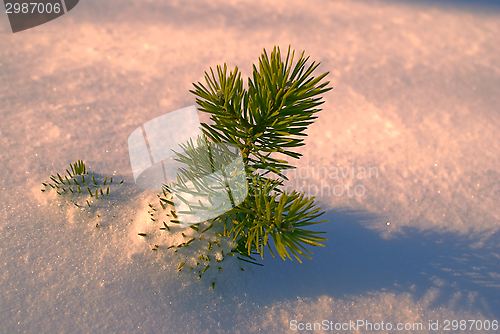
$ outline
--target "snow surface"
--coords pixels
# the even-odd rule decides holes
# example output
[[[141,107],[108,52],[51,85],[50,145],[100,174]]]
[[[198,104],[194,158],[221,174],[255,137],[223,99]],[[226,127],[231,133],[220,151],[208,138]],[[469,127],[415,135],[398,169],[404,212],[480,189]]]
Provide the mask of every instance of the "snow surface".
[[[436,321],[453,320],[500,320],[500,166],[500,14],[496,12],[471,12],[449,7],[373,1],[212,1],[102,1],[81,1],[70,13],[45,25],[12,35],[3,12],[0,16],[0,256],[0,333],[290,333],[290,320],[302,322],[365,320],[372,322],[410,323]],[[324,111],[310,129],[302,160],[296,162],[302,174],[291,175],[290,186],[314,193],[323,186],[324,193],[316,198],[330,220],[320,228],[329,232],[325,248],[313,249],[315,258],[302,264],[266,257],[263,268],[228,260],[222,273],[209,270],[201,280],[188,271],[176,271],[182,257],[193,262],[195,250],[177,256],[161,248],[168,243],[149,219],[148,206],[155,198],[155,193],[134,187],[127,147],[127,136],[140,125],[167,112],[194,104],[190,83],[200,81],[208,67],[227,62],[230,68],[236,65],[248,76],[263,47],[281,46],[283,52],[289,44],[322,63],[318,71],[331,71],[329,78],[334,89],[325,95]],[[108,205],[98,206],[91,218],[53,194],[40,193],[41,183],[77,159],[84,159],[91,171],[126,182],[113,190]],[[336,196],[325,192],[335,186],[363,185],[364,196]],[[353,167],[378,170],[378,177],[353,178],[346,170]],[[152,252],[151,247],[161,241],[160,250]],[[138,237],[138,231],[150,233],[147,238]]]

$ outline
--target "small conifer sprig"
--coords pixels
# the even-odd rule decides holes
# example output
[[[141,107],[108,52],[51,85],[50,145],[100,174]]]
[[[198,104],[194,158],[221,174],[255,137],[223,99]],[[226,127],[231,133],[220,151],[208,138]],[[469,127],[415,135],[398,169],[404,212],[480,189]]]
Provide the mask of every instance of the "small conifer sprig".
[[[282,171],[294,168],[286,158],[300,158],[301,154],[293,149],[304,145],[305,130],[317,117],[318,108],[322,103],[320,95],[330,90],[327,82],[321,82],[328,72],[313,78],[312,73],[320,65],[314,62],[306,67],[309,57],[304,57],[304,51],[293,65],[295,51],[288,50],[285,61],[281,57],[280,49],[275,47],[269,57],[265,49],[259,60],[258,67],[254,65],[252,77],[248,79],[248,89],[244,89],[242,79],[237,67],[227,74],[227,65],[217,66],[215,74],[211,67],[210,74],[205,72],[205,84],[198,82],[191,91],[195,96],[200,111],[208,113],[213,124],[201,123],[205,141],[213,143],[222,143],[237,146],[240,150],[244,162],[249,194],[244,201],[231,210],[208,222],[212,224],[220,223],[224,225],[223,236],[231,238],[235,251],[242,255],[241,259],[255,263],[254,255],[260,255],[262,260],[265,247],[275,256],[270,242],[272,240],[277,253],[283,259],[295,257],[301,263],[301,256],[309,258],[312,253],[306,246],[325,246],[320,242],[327,241],[319,235],[326,232],[309,231],[309,226],[325,222],[317,219],[324,213],[314,205],[314,198],[307,198],[304,193],[284,191],[284,182],[287,178]],[[196,161],[192,153],[178,155],[178,161]],[[187,175],[189,170],[183,170],[180,174]]]
[[[62,174],[51,175],[48,181],[43,182],[41,191],[46,192],[51,190],[55,191],[57,195],[66,197],[74,205],[79,208],[91,207],[94,200],[98,200],[110,196],[110,187],[114,182],[113,177],[106,176],[103,178],[93,173],[89,173],[83,160],[79,160],[69,165],[69,169],[65,170],[66,174]],[[125,181],[123,180],[118,184],[121,184]]]

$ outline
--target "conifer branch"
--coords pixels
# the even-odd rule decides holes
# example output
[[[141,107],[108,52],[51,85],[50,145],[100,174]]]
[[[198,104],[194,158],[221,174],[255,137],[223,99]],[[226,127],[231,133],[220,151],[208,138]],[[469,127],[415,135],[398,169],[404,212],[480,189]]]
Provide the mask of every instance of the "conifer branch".
[[[318,107],[323,103],[321,95],[330,90],[329,82],[322,81],[329,71],[313,78],[312,74],[320,64],[314,62],[306,66],[309,57],[305,57],[303,52],[294,64],[295,51],[288,50],[285,61],[281,57],[280,49],[275,47],[269,57],[265,48],[257,65],[253,65],[252,77],[248,79],[248,90],[244,89],[240,73],[237,67],[228,73],[226,63],[205,73],[205,84],[198,82],[190,92],[194,93],[200,111],[208,113],[213,124],[202,123],[202,130],[206,141],[214,143],[224,143],[237,146],[241,150],[249,193],[245,200],[231,210],[211,221],[225,224],[225,236],[233,238],[234,251],[255,262],[253,255],[259,255],[263,259],[265,247],[274,255],[270,242],[271,238],[278,255],[283,259],[294,258],[301,262],[301,257],[309,257],[313,253],[304,246],[323,246],[322,242],[328,240],[320,236],[323,232],[310,231],[306,227],[323,222],[317,220],[324,212],[314,206],[314,197],[308,199],[304,193],[284,191],[285,170],[295,168],[287,159],[302,157],[294,148],[303,146],[307,128],[317,117]],[[196,153],[178,155],[178,159],[191,167],[198,164]],[[190,172],[187,168],[180,173],[189,179]]]

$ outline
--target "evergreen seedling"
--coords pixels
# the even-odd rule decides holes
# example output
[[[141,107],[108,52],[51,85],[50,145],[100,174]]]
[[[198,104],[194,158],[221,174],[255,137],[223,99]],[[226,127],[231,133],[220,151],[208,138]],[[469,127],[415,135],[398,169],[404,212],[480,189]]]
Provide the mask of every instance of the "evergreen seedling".
[[[306,64],[309,59],[303,52],[294,64],[294,52],[289,49],[283,61],[279,48],[275,47],[270,55],[264,50],[257,65],[253,66],[252,77],[248,79],[248,89],[243,88],[243,81],[237,67],[229,73],[225,64],[205,73],[205,83],[198,82],[191,91],[195,95],[198,109],[210,116],[211,124],[202,123],[203,141],[198,141],[198,146],[204,141],[207,145],[221,143],[235,146],[240,150],[245,168],[245,178],[248,185],[248,194],[245,200],[226,213],[208,221],[209,226],[199,233],[207,232],[214,224],[221,224],[223,233],[216,234],[231,239],[234,253],[241,255],[239,259],[258,265],[253,255],[258,255],[262,258],[266,247],[274,257],[273,245],[281,259],[294,258],[301,262],[301,257],[311,258],[312,252],[305,246],[324,246],[322,233],[309,230],[310,226],[324,222],[318,219],[324,213],[314,205],[314,197],[308,198],[304,193],[285,191],[284,182],[287,178],[283,171],[296,168],[287,161],[291,158],[298,159],[302,155],[293,149],[304,145],[305,130],[316,119],[322,103],[320,95],[330,90],[327,82],[322,82],[328,72],[315,77],[311,76],[320,63]],[[177,180],[179,185],[191,181],[198,190],[205,190],[204,184],[195,182],[193,175],[203,169],[201,165],[205,162],[208,170],[218,164],[223,165],[224,155],[207,158],[191,141],[183,146],[184,152],[177,153],[177,161],[187,164],[187,168],[179,170]],[[165,185],[163,191],[165,197],[171,193],[169,186]],[[172,216],[177,219],[176,211],[170,210]],[[165,203],[171,205],[171,201],[159,198]],[[212,194],[208,192],[207,199],[210,203]],[[231,190],[227,190],[232,203]],[[207,250],[212,249],[210,242]],[[204,208],[200,202],[199,208]]]
[[[85,181],[85,175],[89,176],[85,164],[82,160],[79,160],[71,164],[69,169],[65,169],[66,175],[62,176],[58,173],[50,176],[50,181],[41,183],[43,187],[42,192],[46,192],[51,189],[56,189],[56,193],[66,199],[77,207],[83,210],[86,204],[79,205],[76,201],[80,200],[85,201],[88,207],[91,208],[91,203],[88,199],[94,199],[98,200],[108,197],[110,193],[110,187],[108,186],[105,191],[98,186],[98,180],[100,179],[98,175],[90,175],[92,182]],[[106,175],[104,178],[105,184],[109,178]],[[82,187],[85,190],[82,192]]]

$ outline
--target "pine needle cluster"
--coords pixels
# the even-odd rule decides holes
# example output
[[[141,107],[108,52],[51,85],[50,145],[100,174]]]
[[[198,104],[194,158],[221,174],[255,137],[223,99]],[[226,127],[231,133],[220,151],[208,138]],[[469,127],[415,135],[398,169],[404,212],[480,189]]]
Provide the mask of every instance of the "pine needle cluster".
[[[302,155],[294,149],[303,145],[307,127],[314,122],[323,102],[320,95],[330,90],[328,81],[324,82],[327,72],[315,77],[311,76],[320,63],[306,64],[309,59],[303,52],[294,64],[294,52],[289,47],[284,62],[279,49],[275,47],[269,57],[265,48],[257,66],[253,64],[253,75],[248,80],[248,89],[244,88],[238,67],[228,73],[226,64],[216,67],[216,72],[211,67],[209,73],[205,72],[205,84],[198,82],[191,91],[195,96],[199,110],[210,115],[211,124],[202,123],[203,138],[210,144],[222,143],[239,147],[245,168],[245,176],[248,187],[248,196],[231,210],[209,221],[210,224],[224,224],[223,236],[230,238],[234,246],[233,250],[251,262],[256,263],[255,254],[263,259],[266,247],[273,256],[275,251],[283,260],[295,258],[301,263],[301,257],[311,258],[312,252],[305,246],[324,246],[321,242],[328,240],[320,236],[323,232],[311,231],[309,227],[326,221],[317,220],[324,213],[314,204],[314,199],[296,191],[288,192],[284,190],[284,182],[287,178],[283,171],[295,168],[287,159],[299,159]],[[196,154],[178,154],[178,161],[196,161]]]
[[[67,200],[79,209],[91,208],[98,200],[109,197],[111,188],[113,183],[117,184],[112,177],[105,176],[103,177],[97,174],[88,171],[86,165],[81,159],[76,162],[69,164],[69,169],[65,170],[66,174],[62,174],[51,175],[48,181],[43,182],[41,191],[44,192],[54,191],[59,196]],[[123,184],[124,180],[118,183]]]

